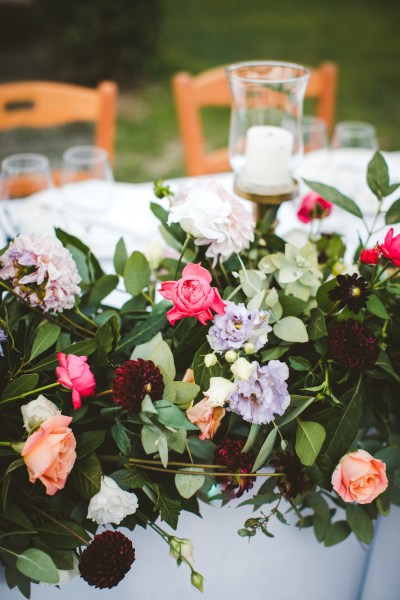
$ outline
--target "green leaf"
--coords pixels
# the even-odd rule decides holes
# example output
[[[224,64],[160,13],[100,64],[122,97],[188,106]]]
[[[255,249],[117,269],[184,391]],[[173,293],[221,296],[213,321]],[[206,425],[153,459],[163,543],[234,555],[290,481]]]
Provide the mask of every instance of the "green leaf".
[[[201,440],[197,437],[189,436],[187,440],[187,443],[192,454],[197,458],[207,463],[213,462],[212,461],[216,446],[211,440]]]
[[[166,400],[162,400],[154,403],[155,406],[158,412],[156,418],[159,422],[168,427],[172,427],[176,429],[182,429],[198,431],[198,428],[188,420],[185,414],[176,406],[170,402]]]
[[[321,424],[310,421],[299,421],[296,433],[296,442],[295,449],[297,454],[301,461],[305,466],[309,466],[313,465],[321,449],[326,436],[325,428]]]
[[[395,224],[400,222],[400,198],[393,202],[393,203],[388,210],[386,214],[385,219],[386,224],[390,225],[391,224]]]
[[[262,352],[262,360],[264,363],[270,360],[277,359],[278,359],[282,356],[289,350],[290,346],[279,346],[275,347],[269,348],[268,349]]]
[[[281,427],[287,424],[299,416],[316,398],[312,397],[304,396],[301,404],[289,412],[287,411],[282,419],[282,420],[278,419],[276,420],[277,426]]]
[[[126,263],[123,274],[124,282],[126,291],[134,297],[139,295],[143,289],[148,287],[151,271],[149,264],[145,256],[141,253],[135,250],[129,257]]]
[[[296,317],[303,314],[305,308],[307,304],[305,301],[290,295],[286,295],[283,293],[279,293],[279,301],[281,305],[283,310],[283,314],[285,317],[292,316]]]
[[[347,521],[351,529],[360,541],[367,544],[371,543],[373,537],[374,529],[372,521],[370,517],[367,513],[364,508],[357,504],[352,504],[350,503],[346,505],[346,513]]]
[[[298,371],[302,371],[309,372],[312,370],[312,366],[310,362],[308,360],[303,357],[299,356],[290,356],[289,359],[290,366],[293,370]]]
[[[197,474],[192,475],[184,474],[180,473],[175,475],[175,484],[178,491],[180,495],[184,498],[188,499],[192,497],[203,485],[205,481],[204,472],[203,468],[193,467],[188,467],[183,470],[189,471]]]
[[[320,286],[317,291],[316,295],[316,299],[319,307],[324,313],[328,313],[332,309],[335,304],[331,299],[330,301],[328,294],[331,290],[335,288],[337,284],[336,278],[329,280]]]
[[[159,509],[160,511],[161,520],[164,521],[174,529],[177,529],[178,520],[181,509],[181,504],[179,500],[172,499],[168,497],[163,494],[160,494],[155,509]]]
[[[60,349],[60,351],[66,354],[74,354],[77,356],[87,356],[91,355],[95,351],[97,347],[96,340],[93,338],[89,338],[84,340],[71,344]],[[34,369],[38,371],[45,370],[53,370],[57,366],[59,366],[59,362],[56,354],[51,355],[51,356],[44,359],[35,365]]]
[[[94,495],[100,491],[101,479],[102,471],[100,462],[96,454],[92,453],[83,459],[76,462],[71,474],[72,480],[80,495],[85,499],[90,500]]]
[[[386,466],[388,472],[392,472],[400,469],[400,446],[391,445],[383,448],[374,454],[374,458],[378,459],[384,462]]]
[[[196,383],[199,385],[202,391],[209,389],[210,383],[210,378],[216,376],[220,376],[221,367],[217,364],[209,368],[205,366],[204,362],[204,358],[206,354],[210,353],[210,346],[206,341],[197,351],[194,357],[192,366]]]
[[[143,343],[136,346],[131,355],[131,360],[135,360],[141,358],[145,360],[148,360],[150,356],[153,351],[163,340],[162,336],[159,331],[156,335],[147,342]]]
[[[51,557],[43,551],[36,548],[29,548],[17,557],[16,568],[24,575],[33,580],[53,584],[57,584],[59,581],[59,576],[58,571]]]
[[[388,167],[382,154],[378,150],[369,162],[367,172],[367,182],[370,189],[378,198],[380,200],[388,194],[389,186],[389,174]]]
[[[400,378],[399,376],[394,369],[388,356],[387,353],[382,351],[379,355],[376,364],[376,366],[378,366],[387,373],[391,375],[393,377],[399,382],[400,382]]]
[[[308,328],[308,332],[310,340],[316,340],[327,335],[327,331],[326,327],[325,318],[323,313],[320,309],[316,307],[316,308],[312,309],[310,313],[310,322]]]
[[[173,384],[176,393],[176,397],[174,403],[179,406],[179,408],[183,410],[187,410],[194,399],[196,398],[200,391],[200,387],[196,384],[188,382],[178,381],[174,381]]]
[[[104,441],[106,432],[104,431],[87,430],[77,436],[77,455],[79,459],[83,458],[88,455],[100,446]]]
[[[108,354],[115,351],[120,335],[119,324],[117,316],[114,314],[96,331],[96,338],[97,348],[94,360],[95,365],[95,369],[100,369],[106,365]]]
[[[160,428],[154,425],[146,425],[142,427],[141,434],[141,438],[142,444],[146,454],[153,454],[158,452],[158,441],[163,433]]]
[[[265,464],[273,449],[277,435],[278,430],[274,427],[269,433],[264,442],[256,458],[252,468],[253,472],[257,471],[260,468]]]
[[[39,325],[36,331],[35,336],[33,340],[32,349],[30,354],[29,361],[33,360],[35,358],[50,348],[54,344],[55,344],[60,334],[61,330],[60,326],[52,322],[44,320]]]
[[[17,505],[12,503],[8,503],[5,510],[3,512],[5,518],[10,521],[18,525],[21,528],[33,532],[35,529],[32,522],[29,518]]]
[[[362,213],[359,207],[354,201],[343,194],[333,187],[328,185],[304,179],[304,181],[309,188],[318,193],[321,197],[335,205],[352,214],[357,217],[362,218]]]
[[[120,422],[116,420],[116,423],[112,426],[111,431],[112,436],[118,448],[123,455],[127,455],[131,447],[131,442],[127,432]]]
[[[304,343],[309,340],[306,328],[303,322],[299,318],[290,316],[289,317],[285,317],[275,324],[273,328],[274,334],[279,338],[287,342]]]
[[[350,390],[339,399],[341,403],[345,408],[338,408],[335,412],[339,417],[335,419],[332,417],[327,425],[329,442],[326,451],[333,465],[336,465],[339,460],[348,450],[358,432],[362,416],[362,412],[363,405],[361,392],[357,389],[355,390]]]
[[[371,313],[380,318],[386,320],[390,318],[389,314],[388,314],[384,305],[381,301],[376,294],[371,294],[368,299],[367,304],[367,310]]]
[[[186,443],[187,435],[186,430],[179,430],[175,432],[166,429],[164,433],[165,437],[166,437],[167,441],[168,448],[172,450],[181,454],[185,451],[186,447]]]
[[[253,423],[252,422],[246,442],[241,452],[246,453],[250,451],[253,447],[256,441],[259,432],[261,427],[259,424]]]
[[[90,292],[89,297],[89,303],[94,304],[98,304],[116,288],[118,284],[119,280],[118,275],[106,274],[99,278],[95,283]]]
[[[134,346],[148,341],[156,334],[161,331],[167,322],[166,313],[156,314],[155,315],[153,310],[150,317],[144,321],[138,323],[130,333],[122,338],[118,346],[117,350],[121,351]]]
[[[171,350],[169,346],[165,341],[161,340],[155,347],[148,358],[154,362],[157,366],[162,368],[166,373],[171,380],[175,380],[176,371],[174,362],[174,358]]]
[[[50,547],[53,547],[58,549],[69,550],[81,547],[83,544],[83,540],[90,541],[90,536],[82,526],[76,522],[71,520],[64,520],[59,523],[52,522],[48,522],[41,526],[38,530],[40,534],[40,539]]]
[[[335,545],[341,542],[349,536],[351,532],[350,528],[346,521],[337,521],[330,526],[325,536],[324,543],[325,546],[328,547]]]
[[[128,256],[125,243],[123,238],[121,237],[117,243],[114,254],[113,261],[114,266],[116,274],[122,275],[128,258]]]
[[[38,374],[34,373],[22,375],[8,384],[3,393],[1,399],[1,401],[7,400],[9,398],[15,397],[30,391],[36,388],[39,378]]]

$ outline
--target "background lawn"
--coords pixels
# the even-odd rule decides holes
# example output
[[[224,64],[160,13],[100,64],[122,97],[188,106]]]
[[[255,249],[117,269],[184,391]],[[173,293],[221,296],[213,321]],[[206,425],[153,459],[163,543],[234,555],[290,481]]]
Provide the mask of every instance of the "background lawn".
[[[389,0],[340,0],[321,2],[309,0],[167,0],[161,0],[162,16],[158,45],[158,59],[146,80],[134,86],[120,86],[119,99],[115,175],[118,180],[139,181],[183,175],[183,166],[176,119],[170,87],[170,77],[175,71],[186,70],[195,73],[214,66],[243,60],[260,59],[285,60],[313,66],[324,60],[333,60],[339,65],[339,81],[336,120],[363,120],[375,124],[382,150],[400,150],[400,49],[399,38],[400,4]],[[225,145],[228,137],[229,110],[208,112],[208,136],[214,145]],[[2,51],[0,57],[0,79],[11,80],[9,65],[15,67],[16,61]],[[41,77],[32,63],[29,68],[30,78]],[[21,51],[21,63],[25,54]]]

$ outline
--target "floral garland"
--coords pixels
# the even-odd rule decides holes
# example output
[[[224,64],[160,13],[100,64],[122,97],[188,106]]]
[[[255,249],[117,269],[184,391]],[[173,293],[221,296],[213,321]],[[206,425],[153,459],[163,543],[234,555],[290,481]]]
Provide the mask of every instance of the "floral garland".
[[[371,543],[376,516],[388,513],[391,503],[400,504],[400,414],[398,396],[400,377],[400,237],[391,227],[381,243],[369,245],[379,218],[391,225],[400,221],[400,199],[384,213],[381,201],[395,192],[383,156],[377,152],[368,167],[367,180],[378,201],[377,214],[371,229],[355,202],[333,188],[312,181],[297,216],[312,227],[338,206],[359,218],[367,228],[366,241],[355,251],[355,266],[347,273],[343,260],[345,246],[339,234],[312,234],[301,247],[286,242],[275,234],[276,209],[270,209],[256,225],[249,211],[215,182],[195,182],[173,195],[168,187],[157,181],[152,209],[161,223],[161,233],[172,249],[149,260],[137,251],[129,256],[121,239],[114,254],[115,274],[106,274],[84,242],[58,229],[57,237],[17,236],[1,254],[0,357],[1,380],[0,409],[0,557],[8,577],[25,595],[32,582],[60,583],[77,574],[97,588],[112,588],[120,582],[136,560],[133,542],[114,527],[147,526],[165,540],[175,561],[189,565],[192,584],[202,591],[203,578],[194,568],[192,544],[161,527],[160,521],[173,530],[183,509],[200,514],[202,502],[212,500],[216,482],[223,502],[239,496],[256,509],[270,505],[270,509],[248,519],[238,534],[250,538],[260,531],[270,538],[269,523],[274,516],[285,523],[284,506],[297,515],[299,527],[313,527],[318,541],[329,547],[353,533],[364,543]],[[123,283],[128,299],[115,308],[106,298]],[[98,526],[114,526],[98,533]],[[264,482],[253,488],[258,477]]]

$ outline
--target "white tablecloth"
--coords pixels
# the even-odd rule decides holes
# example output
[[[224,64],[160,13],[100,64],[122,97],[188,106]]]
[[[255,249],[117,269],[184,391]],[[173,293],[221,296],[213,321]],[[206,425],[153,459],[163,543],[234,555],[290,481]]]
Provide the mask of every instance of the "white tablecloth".
[[[203,520],[189,514],[182,515],[177,535],[193,539],[195,549],[196,569],[205,576],[204,597],[208,600],[261,600],[272,597],[278,600],[291,600],[295,597],[310,600],[397,600],[400,596],[400,570],[398,566],[400,551],[400,509],[394,506],[389,517],[380,519],[372,546],[367,550],[352,536],[337,547],[325,548],[317,543],[310,528],[299,532],[296,528],[275,522],[272,528],[277,538],[269,539],[259,534],[249,542],[238,536],[237,531],[250,514],[249,508],[202,506]],[[129,251],[137,249],[145,252],[150,239],[159,238],[158,225],[148,206],[153,198],[152,183],[136,184],[115,183],[113,200],[107,213],[93,216],[95,223],[87,230],[83,219],[67,217],[62,211],[61,196],[38,195],[20,206],[16,205],[10,217],[20,231],[47,232],[56,224],[69,229],[94,248],[107,269],[111,264],[112,252],[117,240],[123,235]],[[138,528],[132,535],[137,557],[131,571],[115,590],[99,591],[89,587],[78,578],[58,590],[48,586],[34,587],[32,600],[108,599],[129,600],[168,600],[201,598],[201,594],[190,585],[188,569],[183,565],[178,569],[173,559],[168,556],[168,546],[153,532]],[[366,153],[346,157],[345,163],[333,163],[332,158],[319,154],[307,156],[298,175],[336,185],[345,193],[352,194],[368,213],[374,203],[364,184],[367,158]],[[363,233],[359,220],[335,207],[332,215],[323,221],[323,231],[341,230],[350,242],[356,244],[357,232]],[[307,230],[296,218],[293,203],[286,203],[280,208],[278,233],[285,235],[292,229]],[[392,179],[400,182],[400,153],[387,153]],[[8,589],[0,573],[0,600],[16,600],[22,597],[17,591]],[[232,174],[221,174],[214,178],[231,190],[233,181]],[[174,190],[186,180],[174,180],[169,182]],[[90,197],[90,189],[86,188],[81,202]]]

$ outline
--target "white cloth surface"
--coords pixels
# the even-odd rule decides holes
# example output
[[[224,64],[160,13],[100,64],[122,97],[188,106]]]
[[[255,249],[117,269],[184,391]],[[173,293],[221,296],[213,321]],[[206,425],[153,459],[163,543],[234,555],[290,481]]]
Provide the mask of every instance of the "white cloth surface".
[[[178,569],[174,560],[168,556],[168,546],[152,531],[139,528],[132,534],[137,557],[132,569],[118,587],[110,591],[99,591],[87,586],[79,577],[57,590],[49,586],[33,586],[32,600],[108,599],[129,600],[187,600],[204,598],[208,600],[261,600],[272,597],[277,600],[378,600],[397,600],[400,596],[400,570],[398,566],[400,509],[394,507],[389,517],[380,519],[375,538],[370,549],[363,548],[352,535],[339,546],[325,548],[317,543],[310,528],[300,532],[294,527],[275,522],[270,529],[277,535],[273,540],[259,534],[249,542],[238,536],[237,531],[251,514],[250,507],[237,508],[228,506],[221,509],[202,505],[203,519],[183,513],[176,536],[193,539],[197,570],[205,576],[205,591],[203,596],[191,586],[189,570],[184,564]],[[83,239],[98,255],[106,268],[110,268],[115,243],[123,235],[129,252],[135,249],[145,252],[149,239],[159,237],[158,223],[150,211],[150,202],[153,198],[152,183],[136,184],[115,183],[112,202],[107,212],[99,215],[93,207],[89,220],[87,210],[82,212],[82,217],[68,217],[62,210],[63,201],[59,193],[42,194],[6,207],[9,219],[20,232],[50,232],[53,225],[61,226]],[[340,157],[318,153],[307,154],[297,176],[336,185],[343,193],[351,195],[356,192],[356,200],[368,214],[373,204],[365,184],[365,169],[369,156],[366,152],[346,156],[345,166],[339,163]],[[365,237],[360,220],[335,207],[331,216],[322,222],[322,231],[342,231],[354,249],[358,233]],[[285,203],[280,207],[278,233],[284,236],[293,229],[308,231],[296,218],[295,208],[299,201]],[[400,181],[400,153],[385,153],[393,181]],[[18,591],[8,589],[0,572],[0,600],[18,600],[22,597]],[[231,191],[233,182],[233,174],[221,174],[214,178]],[[91,194],[90,189],[77,186],[77,193],[82,194],[82,203]],[[174,191],[187,180],[181,179],[168,182]],[[300,193],[305,193],[306,187],[301,183]],[[385,228],[379,233],[379,240],[383,239]],[[370,241],[372,246],[378,238]]]

